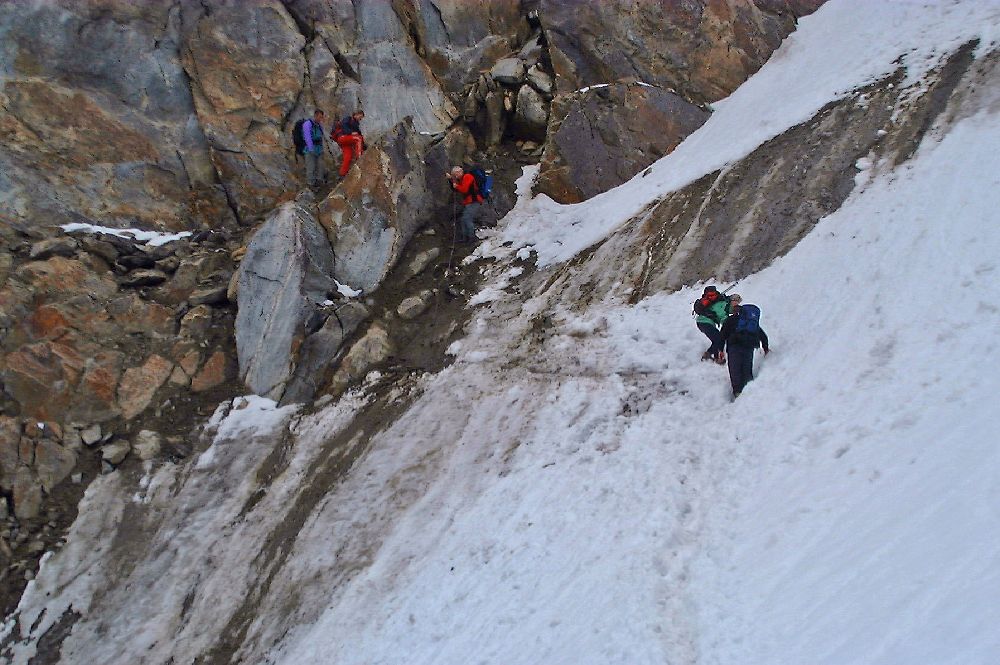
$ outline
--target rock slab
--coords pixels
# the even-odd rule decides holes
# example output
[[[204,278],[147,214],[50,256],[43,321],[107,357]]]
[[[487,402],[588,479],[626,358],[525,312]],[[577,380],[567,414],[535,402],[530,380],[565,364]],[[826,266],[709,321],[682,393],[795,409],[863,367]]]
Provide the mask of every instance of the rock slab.
[[[117,391],[119,405],[124,416],[128,420],[138,415],[149,406],[156,392],[169,376],[173,368],[173,363],[159,355],[153,354],[140,366],[131,368],[125,371]]]
[[[550,123],[536,189],[563,203],[579,202],[622,184],[658,159],[671,152],[685,138],[707,121],[710,113],[669,90],[636,83],[621,83],[594,90],[559,97],[552,106],[553,119]],[[526,86],[521,90],[532,90]]]
[[[250,241],[239,271],[238,288],[238,309],[235,326],[240,379],[256,394],[279,401],[293,372],[296,354],[305,336],[306,325],[334,288],[334,255],[324,231],[311,211],[311,195],[306,194],[298,201],[284,204],[274,211]]]

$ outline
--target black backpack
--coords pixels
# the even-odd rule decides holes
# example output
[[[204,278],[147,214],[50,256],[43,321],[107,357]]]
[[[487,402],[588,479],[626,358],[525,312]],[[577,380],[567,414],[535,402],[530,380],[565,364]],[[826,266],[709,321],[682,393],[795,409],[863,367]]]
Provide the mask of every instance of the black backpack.
[[[303,133],[303,126],[306,119],[300,119],[295,124],[292,130],[292,138],[296,155],[304,155],[306,145]]]

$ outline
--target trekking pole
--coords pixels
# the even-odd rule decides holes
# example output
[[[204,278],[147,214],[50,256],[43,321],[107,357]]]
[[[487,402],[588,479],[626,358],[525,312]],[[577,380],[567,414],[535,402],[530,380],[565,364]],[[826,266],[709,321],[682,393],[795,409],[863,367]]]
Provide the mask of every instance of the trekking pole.
[[[724,290],[723,289],[722,293],[724,296],[730,290],[737,285],[740,281],[741,280],[737,280],[730,285]]]
[[[452,200],[452,230],[453,234],[449,256],[447,274],[446,276],[450,278],[452,269],[453,258],[457,241],[457,219],[456,204],[453,195]]]

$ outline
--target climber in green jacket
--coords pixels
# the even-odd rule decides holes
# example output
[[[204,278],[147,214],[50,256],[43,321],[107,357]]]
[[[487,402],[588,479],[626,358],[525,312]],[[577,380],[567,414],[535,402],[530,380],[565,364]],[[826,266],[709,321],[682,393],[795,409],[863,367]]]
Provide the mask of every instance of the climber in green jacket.
[[[711,343],[710,347],[703,353],[702,360],[713,360],[720,364],[725,364],[725,355],[719,327],[731,312],[731,299],[719,292],[715,286],[709,286],[704,289],[703,295],[694,304],[694,312],[697,316],[696,323],[699,330],[708,337]]]

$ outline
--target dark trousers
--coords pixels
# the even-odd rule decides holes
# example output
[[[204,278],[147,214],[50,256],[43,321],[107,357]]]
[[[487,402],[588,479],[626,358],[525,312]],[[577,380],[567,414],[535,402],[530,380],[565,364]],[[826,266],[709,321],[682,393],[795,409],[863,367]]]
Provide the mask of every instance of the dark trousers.
[[[475,223],[480,216],[482,204],[475,201],[464,206],[460,219],[460,227],[458,237],[458,242],[471,242],[476,240],[476,228]]]
[[[753,380],[753,363],[755,347],[736,345],[730,344],[728,348],[728,366],[732,387],[734,397],[739,396],[746,384]]]
[[[720,330],[714,325],[706,323],[697,323],[698,329],[710,339],[711,344],[706,353],[714,358],[723,348],[723,343]]]

